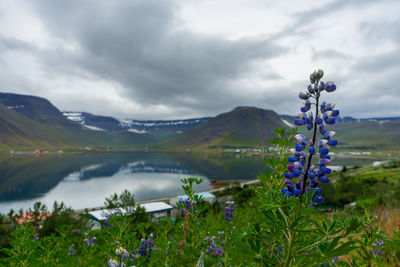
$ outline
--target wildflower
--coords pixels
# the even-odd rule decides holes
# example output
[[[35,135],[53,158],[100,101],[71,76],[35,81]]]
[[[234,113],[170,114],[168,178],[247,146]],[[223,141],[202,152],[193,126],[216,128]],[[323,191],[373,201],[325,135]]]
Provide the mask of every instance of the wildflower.
[[[215,258],[223,255],[224,253],[224,251],[213,241],[215,241],[215,237],[213,236],[211,237],[207,237],[203,239],[203,241],[208,243],[207,247],[206,254],[211,254],[212,257]]]
[[[111,267],[119,267],[119,265],[118,261],[114,260],[115,259],[110,258],[108,262],[108,266]]]
[[[234,202],[232,201],[227,201],[222,207],[222,208],[224,211],[224,220],[228,221],[232,221],[233,214],[234,208]]]
[[[383,248],[384,244],[383,240],[379,239],[380,240],[375,240],[373,244],[373,252],[377,257],[382,256],[382,253],[381,248]]]
[[[68,255],[74,255],[75,251],[71,245],[68,250]]]
[[[107,227],[112,227],[112,225],[108,222],[109,218],[110,218],[116,215],[116,213],[112,213],[104,215],[106,216],[106,220],[104,220],[104,225]]]
[[[330,81],[325,83],[320,80],[325,73],[321,70],[313,72],[310,76],[310,80],[311,84],[307,86],[308,92],[300,92],[299,97],[302,101],[303,105],[300,109],[299,118],[294,121],[297,126],[306,125],[308,130],[315,129],[312,138],[308,141],[302,133],[295,136],[297,142],[291,151],[294,155],[287,158],[291,164],[286,167],[290,170],[284,174],[286,187],[281,190],[283,196],[291,197],[292,196],[301,196],[305,192],[314,194],[312,200],[316,203],[321,203],[324,198],[321,196],[322,190],[317,187],[319,183],[325,184],[330,182],[330,179],[325,176],[331,174],[331,169],[327,166],[330,161],[330,147],[334,147],[338,144],[337,140],[331,139],[335,135],[335,131],[326,131],[325,125],[332,125],[336,123],[336,117],[340,114],[339,110],[335,109],[336,105],[332,103],[323,102],[319,105],[319,100],[320,96],[323,91],[332,92],[336,90],[336,85]],[[315,98],[315,118],[310,110],[312,104],[310,98]],[[319,158],[318,164],[312,162],[313,156],[317,153],[316,148],[318,148]],[[316,136],[317,130],[313,127],[318,127],[322,137],[316,144]],[[297,177],[301,178],[296,182],[290,181]],[[308,151],[308,156],[304,151]],[[311,180],[307,183],[308,178]]]
[[[117,256],[121,258],[121,260],[125,260],[126,259],[129,257],[129,254],[127,250],[121,247],[117,248],[115,252]]]
[[[269,255],[271,255],[272,251],[270,250],[273,248],[273,250],[274,253],[277,257],[278,253],[282,253],[283,251],[283,249],[281,248],[275,248],[274,249],[271,245],[269,252]]]
[[[325,90],[328,92],[332,92],[336,90],[336,85],[331,81],[330,81],[326,83],[325,86]]]
[[[178,208],[181,209],[182,217],[188,211],[189,211],[192,205],[191,204],[190,198],[182,199],[184,198],[179,198],[178,204]],[[197,204],[197,202],[194,202],[193,204],[193,208],[194,212],[197,212],[196,208]]]
[[[96,243],[97,242],[97,238],[94,236],[93,238],[92,236],[91,243]]]
[[[154,249],[154,243],[151,239],[147,240],[143,238],[142,239],[139,245],[141,245],[138,250],[137,250],[140,255],[140,256],[144,256],[151,257],[151,255]]]
[[[83,240],[87,245],[89,249],[91,246],[91,241],[90,243],[89,239],[85,239]]]
[[[39,239],[39,234],[35,234],[34,237],[34,242],[37,242]]]

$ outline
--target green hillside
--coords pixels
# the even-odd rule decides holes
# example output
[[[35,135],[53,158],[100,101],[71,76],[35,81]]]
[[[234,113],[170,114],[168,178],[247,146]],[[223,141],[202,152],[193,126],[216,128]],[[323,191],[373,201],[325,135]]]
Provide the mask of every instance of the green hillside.
[[[68,127],[63,126],[58,123],[52,123],[48,120],[45,124],[28,118],[21,114],[0,104],[0,151],[18,150],[49,149],[71,148],[74,149],[81,148],[85,146],[92,146],[102,148],[112,147],[117,148],[124,148],[131,149],[151,143],[157,138],[152,136],[127,132],[120,132],[112,133],[96,131],[76,127],[72,129]]]
[[[271,131],[276,128],[284,126],[278,114],[270,110],[266,110],[253,107],[239,107],[229,112],[221,114],[201,125],[190,129],[184,133],[173,138],[164,143],[167,146],[200,148],[235,147],[247,147],[264,146],[269,144],[269,139],[273,137]]]

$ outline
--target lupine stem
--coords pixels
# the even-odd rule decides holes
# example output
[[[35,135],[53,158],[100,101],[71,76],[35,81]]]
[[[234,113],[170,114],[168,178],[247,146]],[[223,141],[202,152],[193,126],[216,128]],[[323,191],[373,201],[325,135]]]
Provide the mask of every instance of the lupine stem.
[[[319,81],[318,79],[315,84],[315,87],[317,90],[315,97],[316,101],[315,107],[316,106],[315,112],[316,112],[314,121],[314,125],[312,141],[313,146],[315,147],[315,143],[317,131],[317,125],[318,127],[317,120],[319,109],[319,99],[320,95],[318,91],[318,87]],[[300,198],[300,202],[302,199],[302,197],[305,191],[308,175],[309,170],[311,166],[313,154],[309,153],[307,161],[307,166],[305,170],[304,176],[302,184]]]

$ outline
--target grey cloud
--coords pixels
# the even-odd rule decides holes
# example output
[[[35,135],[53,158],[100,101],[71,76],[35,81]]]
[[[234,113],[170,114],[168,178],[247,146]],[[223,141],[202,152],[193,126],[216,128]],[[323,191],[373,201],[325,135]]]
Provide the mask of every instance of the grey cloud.
[[[149,104],[164,104],[172,107],[177,106],[195,111],[206,110],[215,113],[223,111],[231,102],[241,102],[226,91],[229,83],[250,71],[253,63],[275,57],[285,51],[268,40],[261,38],[250,38],[231,41],[217,37],[200,35],[177,29],[180,22],[176,18],[176,13],[179,7],[172,0],[156,1],[112,2],[111,7],[104,2],[92,1],[69,1],[57,2],[53,1],[41,2],[37,10],[51,32],[66,41],[78,44],[78,51],[57,51],[43,56],[43,61],[52,62],[50,71],[55,72],[62,68],[62,73],[82,70],[87,73],[122,84],[125,89],[120,93],[138,102],[145,102]],[[275,79],[280,77],[269,77]]]
[[[322,50],[318,51],[314,49],[312,49],[312,55],[311,59],[313,60],[322,59],[343,59],[348,58],[348,56],[338,51],[331,49]]]
[[[28,51],[32,51],[37,49],[36,47],[31,44],[28,43],[14,38],[7,38],[1,35],[0,36],[0,50],[4,52],[10,50]]]

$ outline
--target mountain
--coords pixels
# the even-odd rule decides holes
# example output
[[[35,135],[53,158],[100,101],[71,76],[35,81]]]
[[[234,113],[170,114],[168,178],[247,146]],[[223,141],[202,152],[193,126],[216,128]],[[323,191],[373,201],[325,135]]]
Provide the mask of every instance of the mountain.
[[[127,128],[132,131],[145,132],[164,131],[168,131],[180,133],[185,131],[191,128],[205,123],[213,117],[204,117],[202,118],[198,118],[178,120],[133,120],[127,119],[121,121],[121,125]]]
[[[60,111],[46,99],[41,97],[26,95],[22,95],[10,93],[0,93],[0,103],[4,105],[8,109],[16,112],[22,115],[27,118],[45,125],[49,125],[60,128],[60,129],[65,128],[72,130],[80,130],[81,126],[68,120],[66,120]]]
[[[72,121],[77,122],[86,127],[93,130],[104,131],[128,131],[141,134],[146,133],[167,132],[174,134],[180,133],[194,126],[207,122],[211,117],[177,120],[137,120],[129,119],[119,120],[112,117],[95,115],[85,112],[72,112],[66,111],[62,113],[66,118]]]
[[[221,114],[209,120],[203,124],[192,128],[184,133],[173,138],[164,144],[181,147],[198,147],[202,148],[225,147],[260,146],[269,145],[269,139],[273,137],[272,130],[279,127],[286,126],[278,114],[271,110],[266,110],[253,107],[238,107],[229,112]]]
[[[69,120],[78,123],[87,128],[92,130],[103,131],[124,131],[126,128],[122,127],[120,121],[112,117],[95,115],[85,112],[62,112],[63,116]]]
[[[0,150],[31,149],[41,149],[80,148],[88,146],[104,148],[108,147],[125,148],[131,148],[142,147],[159,141],[159,137],[146,134],[140,134],[132,132],[119,132],[111,133],[83,128],[81,124],[72,121],[65,118],[59,110],[47,100],[43,98],[32,96],[4,93],[0,93]]]
[[[363,149],[398,150],[400,147],[400,120],[364,120],[356,122],[348,123],[343,123],[331,126],[330,129],[336,132],[335,138],[339,140],[340,147],[351,149]]]

